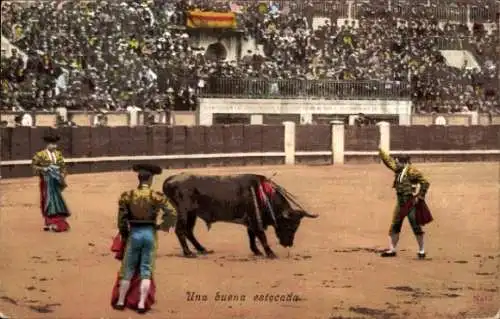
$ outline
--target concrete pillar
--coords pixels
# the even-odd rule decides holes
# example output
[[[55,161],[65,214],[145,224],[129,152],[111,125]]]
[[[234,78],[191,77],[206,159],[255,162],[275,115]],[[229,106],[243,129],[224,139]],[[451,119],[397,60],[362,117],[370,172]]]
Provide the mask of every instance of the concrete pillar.
[[[311,113],[301,113],[300,116],[300,124],[305,125],[307,125],[312,124],[313,118]]]
[[[390,123],[382,121],[377,123],[377,126],[379,126],[380,138],[379,145],[384,151],[389,152],[390,152]]]
[[[129,111],[129,125],[130,127],[134,127],[138,125],[139,119],[139,112],[136,110],[134,109]]]
[[[262,125],[263,123],[263,115],[259,114],[252,114],[250,117],[250,124],[253,125]]]
[[[333,164],[344,164],[344,146],[345,132],[344,121],[330,121],[331,126],[332,140],[332,156]]]
[[[284,128],[284,142],[285,160],[285,164],[290,165],[296,164],[295,163],[295,123],[290,121],[285,121],[287,122],[283,122]]]

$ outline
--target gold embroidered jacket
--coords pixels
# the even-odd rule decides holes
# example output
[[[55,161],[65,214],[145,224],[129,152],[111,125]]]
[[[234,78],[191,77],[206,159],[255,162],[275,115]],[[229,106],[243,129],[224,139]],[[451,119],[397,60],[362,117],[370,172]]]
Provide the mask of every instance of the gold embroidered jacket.
[[[424,198],[431,184],[425,178],[421,172],[411,165],[408,165],[406,169],[400,170],[398,171],[397,167],[396,162],[390,155],[381,149],[379,149],[379,155],[383,163],[387,167],[395,173],[395,178],[393,186],[398,194],[405,196],[412,196],[412,185],[416,184],[420,184],[420,190],[417,196],[421,198]]]
[[[130,190],[121,194],[118,204],[119,208],[117,222],[118,228],[122,237],[128,237],[128,227],[132,224],[149,224],[156,225],[159,211],[161,209],[163,211],[162,220],[158,228],[161,230],[167,231],[176,224],[177,211],[164,194],[153,190],[148,185],[141,185],[136,189]]]
[[[67,173],[66,165],[62,153],[58,150],[54,150],[53,154],[55,162],[52,160],[48,150],[45,149],[38,152],[33,156],[32,161],[32,167],[35,175],[40,175],[43,168],[47,167],[51,165],[57,165],[60,169],[62,176],[65,177]]]

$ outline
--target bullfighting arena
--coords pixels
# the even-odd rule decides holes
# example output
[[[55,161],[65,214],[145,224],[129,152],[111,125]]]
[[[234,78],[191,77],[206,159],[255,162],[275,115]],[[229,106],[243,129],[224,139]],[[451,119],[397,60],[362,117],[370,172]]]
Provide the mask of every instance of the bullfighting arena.
[[[157,302],[146,316],[152,318],[312,318],[463,318],[492,317],[499,309],[499,168],[498,163],[421,163],[416,165],[432,183],[427,200],[436,221],[425,227],[428,260],[416,260],[417,245],[407,221],[403,225],[398,257],[385,259],[378,256],[377,252],[387,247],[387,237],[395,196],[391,186],[394,175],[381,164],[333,166],[282,166],[190,169],[181,171],[210,174],[253,172],[271,176],[276,173],[274,180],[296,195],[304,206],[314,213],[320,214],[319,219],[304,219],[296,235],[294,248],[288,250],[278,246],[273,229],[268,229],[268,240],[280,259],[275,260],[253,257],[250,251],[246,231],[242,226],[216,223],[209,232],[199,219],[194,232],[202,244],[216,253],[194,259],[180,257],[181,251],[175,233],[160,233],[158,258],[156,262]],[[116,232],[117,199],[121,192],[136,186],[136,174],[127,172],[69,176],[65,197],[72,210],[71,232],[59,234],[43,232],[39,206],[38,184],[36,178],[1,180],[0,311],[11,318],[135,318],[141,316],[131,311],[117,312],[110,307],[110,293],[120,264],[110,252],[111,241]],[[164,177],[181,170],[169,170],[155,180],[154,187],[160,191]]]

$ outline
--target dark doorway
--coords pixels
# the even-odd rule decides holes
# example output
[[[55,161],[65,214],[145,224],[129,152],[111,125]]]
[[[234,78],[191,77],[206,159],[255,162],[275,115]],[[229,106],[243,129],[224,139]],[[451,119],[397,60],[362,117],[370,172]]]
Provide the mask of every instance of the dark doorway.
[[[225,60],[227,56],[227,51],[225,47],[222,43],[218,42],[216,42],[209,45],[205,53],[205,56],[207,60]]]

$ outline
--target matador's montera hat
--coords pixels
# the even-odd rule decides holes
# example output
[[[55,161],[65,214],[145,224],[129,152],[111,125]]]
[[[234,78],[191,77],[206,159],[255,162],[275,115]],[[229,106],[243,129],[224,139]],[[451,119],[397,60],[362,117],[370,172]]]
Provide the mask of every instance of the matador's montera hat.
[[[43,136],[43,140],[47,143],[55,143],[59,141],[60,139],[60,137],[54,132],[49,131]]]
[[[134,164],[133,166],[133,170],[138,173],[141,174],[159,175],[160,174],[162,173],[162,168],[156,165],[149,164],[145,163],[140,163],[138,164]]]

